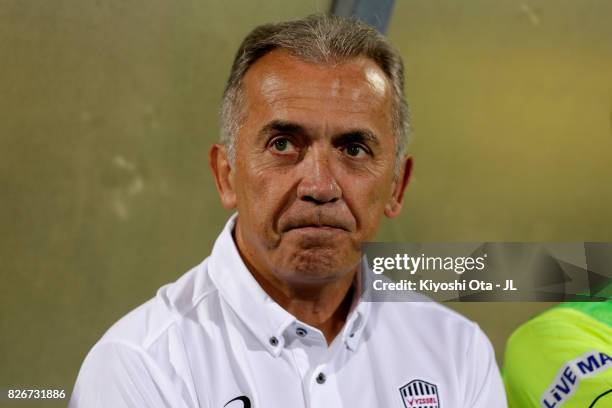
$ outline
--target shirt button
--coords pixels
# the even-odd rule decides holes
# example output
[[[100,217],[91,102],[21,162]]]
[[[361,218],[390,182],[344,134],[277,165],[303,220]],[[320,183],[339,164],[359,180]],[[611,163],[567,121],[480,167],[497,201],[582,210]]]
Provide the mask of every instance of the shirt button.
[[[301,327],[298,327],[296,330],[296,334],[300,337],[305,337],[307,334],[307,330]]]
[[[316,382],[319,384],[324,384],[326,381],[326,377],[324,373],[320,372],[316,378]]]
[[[278,344],[279,343],[277,338],[274,336],[273,336],[269,339],[269,343],[273,346],[276,347]]]

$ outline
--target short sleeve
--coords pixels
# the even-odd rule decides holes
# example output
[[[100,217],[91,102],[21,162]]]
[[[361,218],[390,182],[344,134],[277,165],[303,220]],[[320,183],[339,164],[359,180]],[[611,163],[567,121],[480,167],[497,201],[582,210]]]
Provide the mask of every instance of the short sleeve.
[[[107,342],[97,344],[90,352],[86,358],[80,370],[69,404],[69,408],[96,408],[111,407],[115,408],[132,407],[148,408],[183,407],[187,406],[174,389],[169,380],[145,351],[136,346],[120,342]]]
[[[612,360],[607,360],[612,353],[612,330],[609,326],[578,310],[563,306],[549,310],[524,324],[515,331],[508,341],[505,354],[504,375],[510,408],[547,407],[579,408],[600,405],[592,405],[598,400],[607,407],[612,399],[612,394],[607,394],[612,388]],[[603,401],[605,395],[609,400]]]

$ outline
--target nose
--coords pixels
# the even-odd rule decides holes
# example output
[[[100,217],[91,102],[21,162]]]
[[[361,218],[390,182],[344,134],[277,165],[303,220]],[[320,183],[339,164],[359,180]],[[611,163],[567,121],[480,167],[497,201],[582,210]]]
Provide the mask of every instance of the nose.
[[[329,152],[320,151],[319,149],[313,148],[306,155],[302,161],[301,166],[302,177],[297,188],[298,197],[302,200],[311,202],[317,205],[336,202],[342,196],[342,192],[332,170],[329,156]]]

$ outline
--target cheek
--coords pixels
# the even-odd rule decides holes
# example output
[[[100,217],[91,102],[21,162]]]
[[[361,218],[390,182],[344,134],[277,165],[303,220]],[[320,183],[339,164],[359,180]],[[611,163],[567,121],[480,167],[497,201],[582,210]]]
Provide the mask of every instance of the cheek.
[[[361,177],[358,183],[349,183],[349,186],[359,190],[359,194],[363,197],[362,201],[369,204],[371,206],[384,206],[390,194],[392,181],[392,177],[384,168],[382,171],[370,174],[366,177]]]
[[[264,230],[266,225],[272,225],[271,220],[282,204],[286,185],[283,180],[283,177],[265,172],[256,171],[251,168],[247,169],[243,168],[236,172],[236,180],[237,202],[238,211],[243,213],[250,218],[250,224],[256,226],[259,231]]]
[[[345,196],[349,205],[351,203],[362,229],[371,230],[376,228],[384,210],[390,191],[389,182],[377,179],[366,180],[362,179],[357,182],[353,181],[346,184]]]

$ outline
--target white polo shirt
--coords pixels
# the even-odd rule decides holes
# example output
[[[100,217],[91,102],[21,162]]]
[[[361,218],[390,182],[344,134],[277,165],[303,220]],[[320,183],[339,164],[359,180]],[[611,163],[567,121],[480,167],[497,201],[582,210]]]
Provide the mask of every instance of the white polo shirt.
[[[71,408],[111,407],[303,408],[505,408],[506,399],[491,345],[477,325],[441,305],[431,302],[358,302],[349,315],[343,329],[329,347],[321,331],[299,321],[273,301],[261,288],[246,268],[233,241],[232,232],[236,217],[232,216],[217,240],[210,256],[175,282],[161,287],[155,297],[128,314],[113,325],[88,354],[82,366],[69,404]]]

